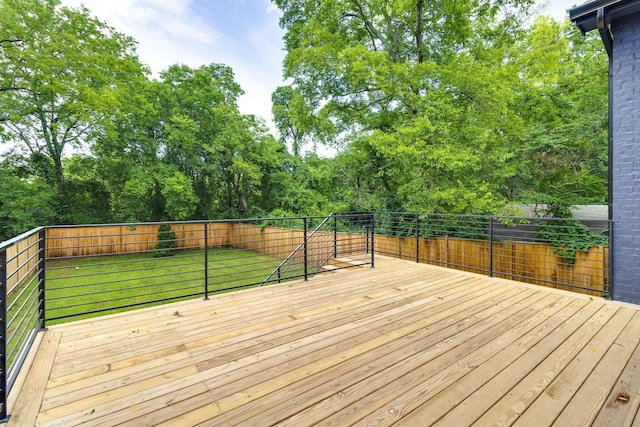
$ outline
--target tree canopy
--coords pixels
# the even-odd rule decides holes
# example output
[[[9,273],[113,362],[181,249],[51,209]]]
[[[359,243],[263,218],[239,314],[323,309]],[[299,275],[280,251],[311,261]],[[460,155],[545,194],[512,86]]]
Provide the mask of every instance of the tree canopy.
[[[607,58],[597,36],[584,37],[568,23],[545,17],[534,19],[532,0],[434,0],[272,0],[282,11],[286,56],[283,66],[289,84],[274,90],[272,115],[279,135],[273,136],[262,119],[239,112],[237,100],[243,92],[228,65],[213,63],[194,68],[175,64],[153,78],[137,58],[135,41],[91,16],[87,8],[63,8],[57,0],[0,0],[0,191],[13,197],[0,199],[0,240],[37,225],[121,221],[172,220],[325,213],[340,210],[379,210],[492,214],[518,203],[546,203],[558,214],[574,203],[605,203],[607,171]],[[313,152],[317,144],[331,145],[338,154],[323,159]]]

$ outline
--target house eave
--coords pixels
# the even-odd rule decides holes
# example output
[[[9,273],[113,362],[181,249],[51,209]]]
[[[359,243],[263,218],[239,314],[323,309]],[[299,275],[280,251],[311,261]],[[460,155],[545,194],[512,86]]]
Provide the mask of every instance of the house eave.
[[[569,11],[569,15],[572,22],[576,24],[583,34],[593,30],[598,29],[598,11],[602,9],[605,13],[605,24],[608,26],[612,21],[633,13],[640,11],[640,0],[595,0],[573,8]]]

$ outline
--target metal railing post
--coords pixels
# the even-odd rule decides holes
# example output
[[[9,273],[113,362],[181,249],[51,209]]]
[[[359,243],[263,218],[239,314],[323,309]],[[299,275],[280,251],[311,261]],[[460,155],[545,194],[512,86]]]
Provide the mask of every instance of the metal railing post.
[[[334,254],[334,258],[337,258],[337,217],[334,213],[334,228],[333,238]]]
[[[209,286],[209,274],[208,261],[209,257],[208,250],[208,224],[206,221],[204,224],[204,286],[205,284],[204,300],[208,300]]]
[[[38,278],[40,298],[39,311],[39,317],[40,329],[46,329],[46,318],[45,314],[46,304],[46,269],[46,229],[41,229],[38,234]]]
[[[614,285],[613,274],[614,273],[613,266],[613,260],[614,254],[613,247],[614,243],[613,236],[614,238],[613,231],[613,221],[611,220],[609,221],[608,246],[608,299],[612,300],[613,298]]]
[[[493,218],[489,216],[489,277],[493,277]]]
[[[369,226],[368,221],[365,225],[365,253],[369,253]]]
[[[303,218],[303,240],[304,262],[304,280],[307,281],[308,279],[308,255],[307,234],[307,217]]]
[[[7,306],[6,302],[7,290],[7,257],[6,250],[0,250],[0,333],[2,334],[0,346],[0,387],[2,388],[0,396],[0,421],[7,421],[7,399],[8,395],[7,386],[7,327],[7,315],[6,310]]]
[[[371,267],[374,268],[374,256],[375,248],[374,243],[375,225],[374,216],[375,215],[371,214],[370,219],[370,225],[371,245]]]
[[[420,262],[419,245],[419,237],[420,239],[419,232],[419,215],[420,214],[416,213],[415,218],[415,225],[416,231],[415,229],[416,245],[416,262],[418,263]]]

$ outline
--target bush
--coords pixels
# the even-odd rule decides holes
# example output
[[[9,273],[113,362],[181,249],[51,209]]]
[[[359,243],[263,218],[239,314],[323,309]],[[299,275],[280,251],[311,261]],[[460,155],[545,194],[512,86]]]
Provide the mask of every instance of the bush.
[[[164,224],[159,226],[158,231],[157,239],[157,243],[154,247],[154,251],[153,253],[154,257],[166,257],[172,255],[172,251],[176,246],[176,234],[172,230],[170,224]]]

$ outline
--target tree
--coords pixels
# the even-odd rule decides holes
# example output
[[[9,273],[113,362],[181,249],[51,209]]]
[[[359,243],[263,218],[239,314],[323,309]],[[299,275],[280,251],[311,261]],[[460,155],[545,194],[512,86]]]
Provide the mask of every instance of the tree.
[[[59,0],[1,0],[0,5],[0,112],[0,136],[5,143],[10,143],[28,155],[43,155],[51,159],[55,186],[61,188],[64,180],[63,160],[66,150],[90,147],[97,136],[114,133],[113,121],[125,110],[128,83],[144,77],[145,70],[136,57],[134,40],[116,32],[105,24],[90,16],[87,8],[73,9],[61,7]]]
[[[290,147],[291,151],[294,156],[300,157],[301,150],[308,141],[306,137],[305,126],[310,125],[307,123],[299,123],[300,119],[304,120],[308,115],[300,117],[296,117],[295,113],[304,105],[304,101],[300,95],[295,89],[290,86],[282,86],[277,88],[272,95],[272,112],[275,124],[280,134],[280,141]]]
[[[237,99],[243,92],[235,80],[231,68],[222,64],[211,64],[194,69],[183,65],[173,65],[160,74],[160,79],[141,85],[137,93],[143,98],[116,122],[118,131],[113,137],[105,136],[95,147],[95,151],[109,168],[104,172],[109,176],[114,196],[114,210],[120,220],[172,220],[247,215],[253,207],[260,207],[262,187],[269,181],[265,176],[265,170],[277,168],[280,144],[268,133],[263,123],[251,116],[243,115],[238,111]]]
[[[503,188],[516,172],[510,160],[514,153],[510,150],[523,136],[522,122],[513,107],[516,100],[513,89],[518,77],[510,56],[510,46],[521,34],[521,26],[533,2],[526,0],[502,1],[426,1],[325,0],[320,2],[308,0],[274,0],[283,12],[281,24],[286,30],[285,77],[293,79],[293,87],[305,102],[289,108],[289,115],[305,117],[315,139],[346,147],[347,173],[357,179],[360,187],[375,191],[376,205],[388,209],[404,209],[464,213],[482,213],[495,211],[504,204]]]
[[[30,165],[25,163],[22,159],[9,156],[0,165],[0,192],[3,196],[0,200],[0,242],[13,237],[34,227],[55,224],[55,213],[52,207],[55,200],[55,194],[51,187],[41,178],[34,175]]]
[[[520,165],[518,174],[512,182],[510,197],[521,202],[546,204],[553,216],[565,217],[572,204],[604,203],[607,193],[607,130],[608,126],[607,57],[601,42],[596,35],[590,34],[585,37],[567,19],[563,24],[546,17],[541,17],[514,47],[520,82],[517,96],[519,113],[525,123],[526,133],[521,146],[517,148]]]

